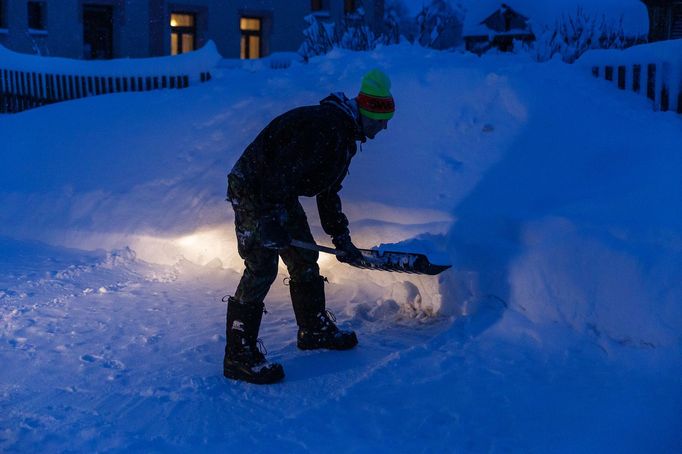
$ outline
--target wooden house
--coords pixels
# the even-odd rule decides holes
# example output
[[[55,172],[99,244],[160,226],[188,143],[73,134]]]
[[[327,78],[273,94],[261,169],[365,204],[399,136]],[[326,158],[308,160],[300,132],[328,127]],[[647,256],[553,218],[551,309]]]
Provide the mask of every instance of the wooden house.
[[[530,28],[529,19],[506,4],[502,3],[498,9],[479,23],[475,24],[464,31],[463,36],[465,43],[466,49],[472,52],[480,54],[492,48],[496,48],[502,51],[508,51],[512,50],[514,41],[529,42],[533,41],[535,37]]]

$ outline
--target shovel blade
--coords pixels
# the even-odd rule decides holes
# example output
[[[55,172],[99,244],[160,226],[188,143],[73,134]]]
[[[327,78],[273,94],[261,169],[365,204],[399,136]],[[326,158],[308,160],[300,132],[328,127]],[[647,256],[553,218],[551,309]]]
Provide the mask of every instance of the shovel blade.
[[[391,251],[381,251],[375,250],[359,249],[363,256],[362,260],[355,263],[351,263],[351,265],[359,268],[416,274],[433,275],[437,275],[451,267],[451,265],[436,265],[431,263],[426,255],[417,253],[411,253]]]

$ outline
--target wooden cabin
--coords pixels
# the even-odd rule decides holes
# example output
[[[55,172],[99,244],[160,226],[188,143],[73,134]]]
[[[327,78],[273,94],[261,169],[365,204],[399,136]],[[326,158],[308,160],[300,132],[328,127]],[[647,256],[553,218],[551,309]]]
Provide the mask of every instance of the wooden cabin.
[[[465,42],[466,49],[472,52],[480,54],[485,52],[491,48],[496,48],[502,51],[512,51],[514,41],[530,42],[534,41],[535,37],[530,28],[529,19],[504,3],[497,10],[482,21],[469,29],[464,31],[463,38]]]

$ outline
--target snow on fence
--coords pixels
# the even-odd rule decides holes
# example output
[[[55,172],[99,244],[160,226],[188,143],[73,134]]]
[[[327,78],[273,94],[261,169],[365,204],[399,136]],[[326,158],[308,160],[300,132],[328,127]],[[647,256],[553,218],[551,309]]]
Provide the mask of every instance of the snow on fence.
[[[172,57],[159,57],[143,59],[122,59],[103,61],[87,61],[49,57],[42,57],[16,53],[0,46],[0,113],[15,113],[52,103],[85,97],[113,93],[147,91],[159,89],[185,88],[196,83],[206,82],[211,79],[210,71],[222,57],[218,53],[213,43],[209,42],[201,50]]]
[[[654,110],[682,112],[682,40],[672,40],[636,46],[622,51],[610,50],[592,51],[584,55],[578,62],[582,65],[590,67],[593,75],[611,82],[620,89],[633,91],[647,97],[653,101]]]

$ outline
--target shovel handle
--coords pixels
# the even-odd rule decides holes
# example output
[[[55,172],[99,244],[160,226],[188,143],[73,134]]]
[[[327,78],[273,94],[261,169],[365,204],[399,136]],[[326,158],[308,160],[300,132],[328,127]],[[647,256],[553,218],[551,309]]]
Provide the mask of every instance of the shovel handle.
[[[291,242],[291,245],[297,247],[305,249],[314,250],[314,251],[323,252],[339,256],[345,255],[345,251],[340,251],[336,249],[328,247],[293,239]]]

